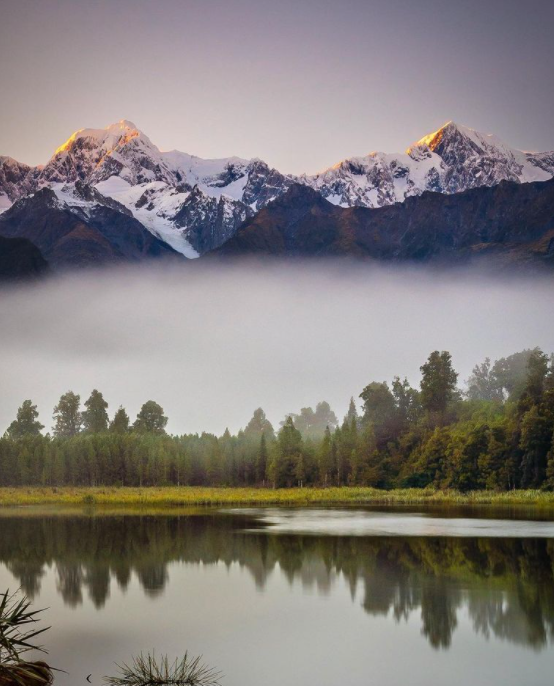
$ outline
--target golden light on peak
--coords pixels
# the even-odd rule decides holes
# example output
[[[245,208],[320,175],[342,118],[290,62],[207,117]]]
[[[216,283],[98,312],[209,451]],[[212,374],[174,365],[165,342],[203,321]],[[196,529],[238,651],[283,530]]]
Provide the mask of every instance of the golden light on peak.
[[[77,137],[84,129],[80,129],[72,134],[63,144],[56,149],[54,155],[65,151],[70,148],[73,142],[75,141]]]

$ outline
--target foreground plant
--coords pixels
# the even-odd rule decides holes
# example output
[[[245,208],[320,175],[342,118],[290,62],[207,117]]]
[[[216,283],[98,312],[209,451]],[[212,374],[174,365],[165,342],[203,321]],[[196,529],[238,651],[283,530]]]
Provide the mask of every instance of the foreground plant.
[[[132,665],[117,665],[121,675],[114,677],[105,677],[105,682],[111,686],[219,686],[219,673],[200,662],[202,657],[190,658],[187,652],[181,660],[177,659],[171,664],[167,656],[156,658],[155,654],[141,654],[133,659]]]
[[[0,594],[0,686],[28,686],[52,683],[52,673],[49,667],[43,662],[30,663],[23,660],[21,655],[31,650],[45,651],[41,646],[34,643],[35,638],[50,628],[34,629],[30,628],[39,621],[38,616],[43,610],[31,610],[31,601],[24,595],[20,596],[16,593],[7,592]]]

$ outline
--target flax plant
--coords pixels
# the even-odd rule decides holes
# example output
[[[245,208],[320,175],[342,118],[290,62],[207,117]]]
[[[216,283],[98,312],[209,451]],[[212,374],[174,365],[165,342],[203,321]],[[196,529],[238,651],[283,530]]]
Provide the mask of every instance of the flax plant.
[[[8,591],[0,594],[0,685],[7,684],[18,686],[27,686],[31,684],[51,684],[52,674],[46,663],[26,663],[21,656],[31,650],[46,652],[40,645],[35,644],[35,639],[49,628],[33,629],[34,625],[39,621],[38,616],[43,610],[30,610],[31,603],[25,595],[19,595]]]

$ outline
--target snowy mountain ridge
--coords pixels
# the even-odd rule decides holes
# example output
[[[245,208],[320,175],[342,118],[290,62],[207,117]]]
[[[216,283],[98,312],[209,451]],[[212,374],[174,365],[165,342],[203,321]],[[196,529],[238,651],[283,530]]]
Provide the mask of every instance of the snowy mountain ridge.
[[[285,192],[294,182],[308,185],[333,204],[345,207],[380,207],[400,202],[427,191],[454,193],[481,186],[493,186],[505,180],[523,183],[548,180],[554,176],[554,153],[528,153],[511,148],[495,136],[483,134],[451,122],[421,139],[401,154],[374,153],[344,160],[319,174],[297,176],[285,175],[256,158],[249,160],[237,157],[204,159],[178,151],[163,152],[129,120],[122,120],[103,129],[80,129],[60,146],[45,166],[30,167],[8,157],[0,157],[0,213],[14,202],[45,187],[53,188],[58,199],[69,211],[85,213],[87,205],[103,204],[111,198],[120,210],[128,212],[153,234],[190,259],[219,246],[234,235],[239,225]]]
[[[305,176],[300,179],[320,192],[331,203],[344,207],[356,206],[369,207],[380,207],[403,201],[408,197],[419,195],[425,191],[455,193],[481,186],[492,186],[506,180],[522,183],[549,180],[554,174],[554,155],[550,153],[528,153],[513,149],[491,134],[483,134],[453,122],[449,122],[441,128],[417,141],[402,154],[371,153],[366,156],[347,159],[337,165],[314,176]]]

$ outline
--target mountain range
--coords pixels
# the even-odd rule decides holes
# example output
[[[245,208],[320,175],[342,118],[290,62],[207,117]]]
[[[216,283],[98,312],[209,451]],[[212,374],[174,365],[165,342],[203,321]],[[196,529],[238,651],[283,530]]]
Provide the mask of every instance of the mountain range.
[[[544,237],[553,228],[554,210],[550,181],[554,176],[554,153],[530,153],[513,149],[494,136],[483,134],[452,122],[424,137],[399,154],[374,153],[345,160],[319,174],[294,176],[280,172],[259,159],[226,158],[210,160],[177,151],[162,152],[131,122],[123,120],[104,129],[80,129],[56,150],[46,165],[31,167],[8,157],[0,157],[0,236],[25,238],[35,245],[53,269],[160,257],[195,258],[215,250],[220,255],[239,254],[239,244],[249,253],[253,244],[243,240],[281,212],[288,237],[299,206],[310,207],[312,244],[299,251],[303,254],[317,254],[324,221],[340,223],[340,249],[322,248],[324,253],[359,253],[381,259],[432,259],[438,255],[459,254],[458,238],[462,229],[466,256],[468,237],[486,244],[494,232],[495,254],[516,239],[526,244]],[[416,250],[400,249],[398,239],[407,232],[416,232],[419,240],[428,242]],[[368,236],[378,225],[381,244],[397,247],[378,251]],[[277,244],[268,248],[269,255],[278,252]],[[517,186],[528,186],[531,190],[520,193]],[[481,214],[472,215],[471,207],[480,208]],[[545,238],[547,263],[550,244]],[[519,222],[517,231],[512,225],[515,216]],[[490,193],[496,186],[504,189],[499,193]]]

